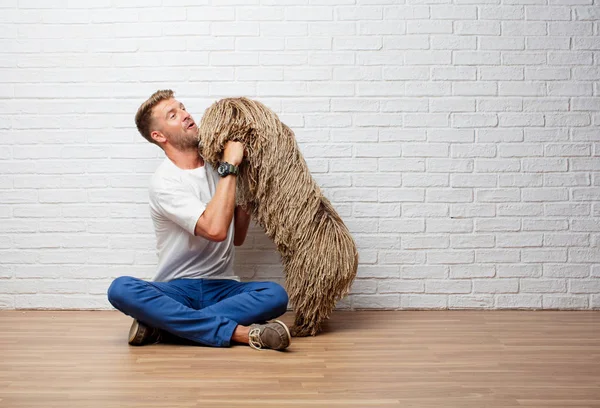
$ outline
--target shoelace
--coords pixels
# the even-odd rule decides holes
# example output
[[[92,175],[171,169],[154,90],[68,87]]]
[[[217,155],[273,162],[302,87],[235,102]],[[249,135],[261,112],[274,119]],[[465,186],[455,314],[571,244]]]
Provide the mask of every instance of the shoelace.
[[[249,345],[253,348],[257,350],[262,350],[263,348],[263,344],[260,338],[260,328],[256,327],[255,328],[251,328],[249,332]]]

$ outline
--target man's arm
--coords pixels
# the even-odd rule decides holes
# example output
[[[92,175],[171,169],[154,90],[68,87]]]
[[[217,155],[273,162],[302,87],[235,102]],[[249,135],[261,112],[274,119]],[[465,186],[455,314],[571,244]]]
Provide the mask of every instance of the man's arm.
[[[240,246],[244,243],[248,230],[251,217],[249,213],[244,210],[240,205],[235,208],[235,216],[234,226],[235,230],[234,239],[234,246]]]
[[[218,181],[215,193],[207,205],[205,210],[199,218],[196,224],[194,232],[194,236],[202,236],[212,241],[220,242],[226,239],[228,230],[234,215],[236,184],[236,180],[237,176],[231,175],[223,177]],[[244,147],[242,143],[229,141],[226,145],[223,156],[223,160],[236,166],[239,166],[242,160],[244,152]]]

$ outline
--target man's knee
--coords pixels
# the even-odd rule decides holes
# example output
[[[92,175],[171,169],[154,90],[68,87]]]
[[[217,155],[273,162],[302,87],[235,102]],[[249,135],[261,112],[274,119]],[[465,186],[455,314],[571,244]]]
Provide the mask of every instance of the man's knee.
[[[121,309],[122,305],[131,297],[129,293],[133,283],[135,282],[135,278],[128,276],[123,276],[115,279],[111,284],[108,289],[107,294],[109,302],[117,309]]]
[[[272,305],[273,309],[281,314],[285,313],[287,310],[288,302],[289,300],[288,295],[284,288],[280,285],[274,282],[267,282],[268,290],[272,298]]]

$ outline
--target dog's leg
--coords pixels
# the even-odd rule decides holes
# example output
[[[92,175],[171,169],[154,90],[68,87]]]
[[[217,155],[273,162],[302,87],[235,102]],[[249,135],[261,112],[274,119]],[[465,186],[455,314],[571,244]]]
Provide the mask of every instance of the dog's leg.
[[[293,305],[296,316],[292,332],[294,336],[304,336],[315,335],[319,333],[323,322],[328,319],[338,300],[347,294],[357,271],[358,256],[354,242],[343,225],[338,223],[326,214],[314,226],[313,239],[305,242],[302,248],[291,255],[285,263],[286,283],[291,304]]]

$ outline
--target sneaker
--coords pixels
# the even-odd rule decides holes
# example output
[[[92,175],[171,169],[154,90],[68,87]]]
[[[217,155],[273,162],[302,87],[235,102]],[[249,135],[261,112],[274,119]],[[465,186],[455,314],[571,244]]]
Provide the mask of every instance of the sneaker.
[[[129,331],[129,337],[128,344],[135,346],[140,346],[148,344],[154,344],[159,342],[161,338],[160,330],[148,326],[140,322],[135,318]]]
[[[249,345],[253,348],[259,350],[263,349],[284,350],[291,344],[291,336],[289,330],[285,324],[278,320],[274,320],[273,322],[264,324],[254,324],[250,326],[249,339]]]

